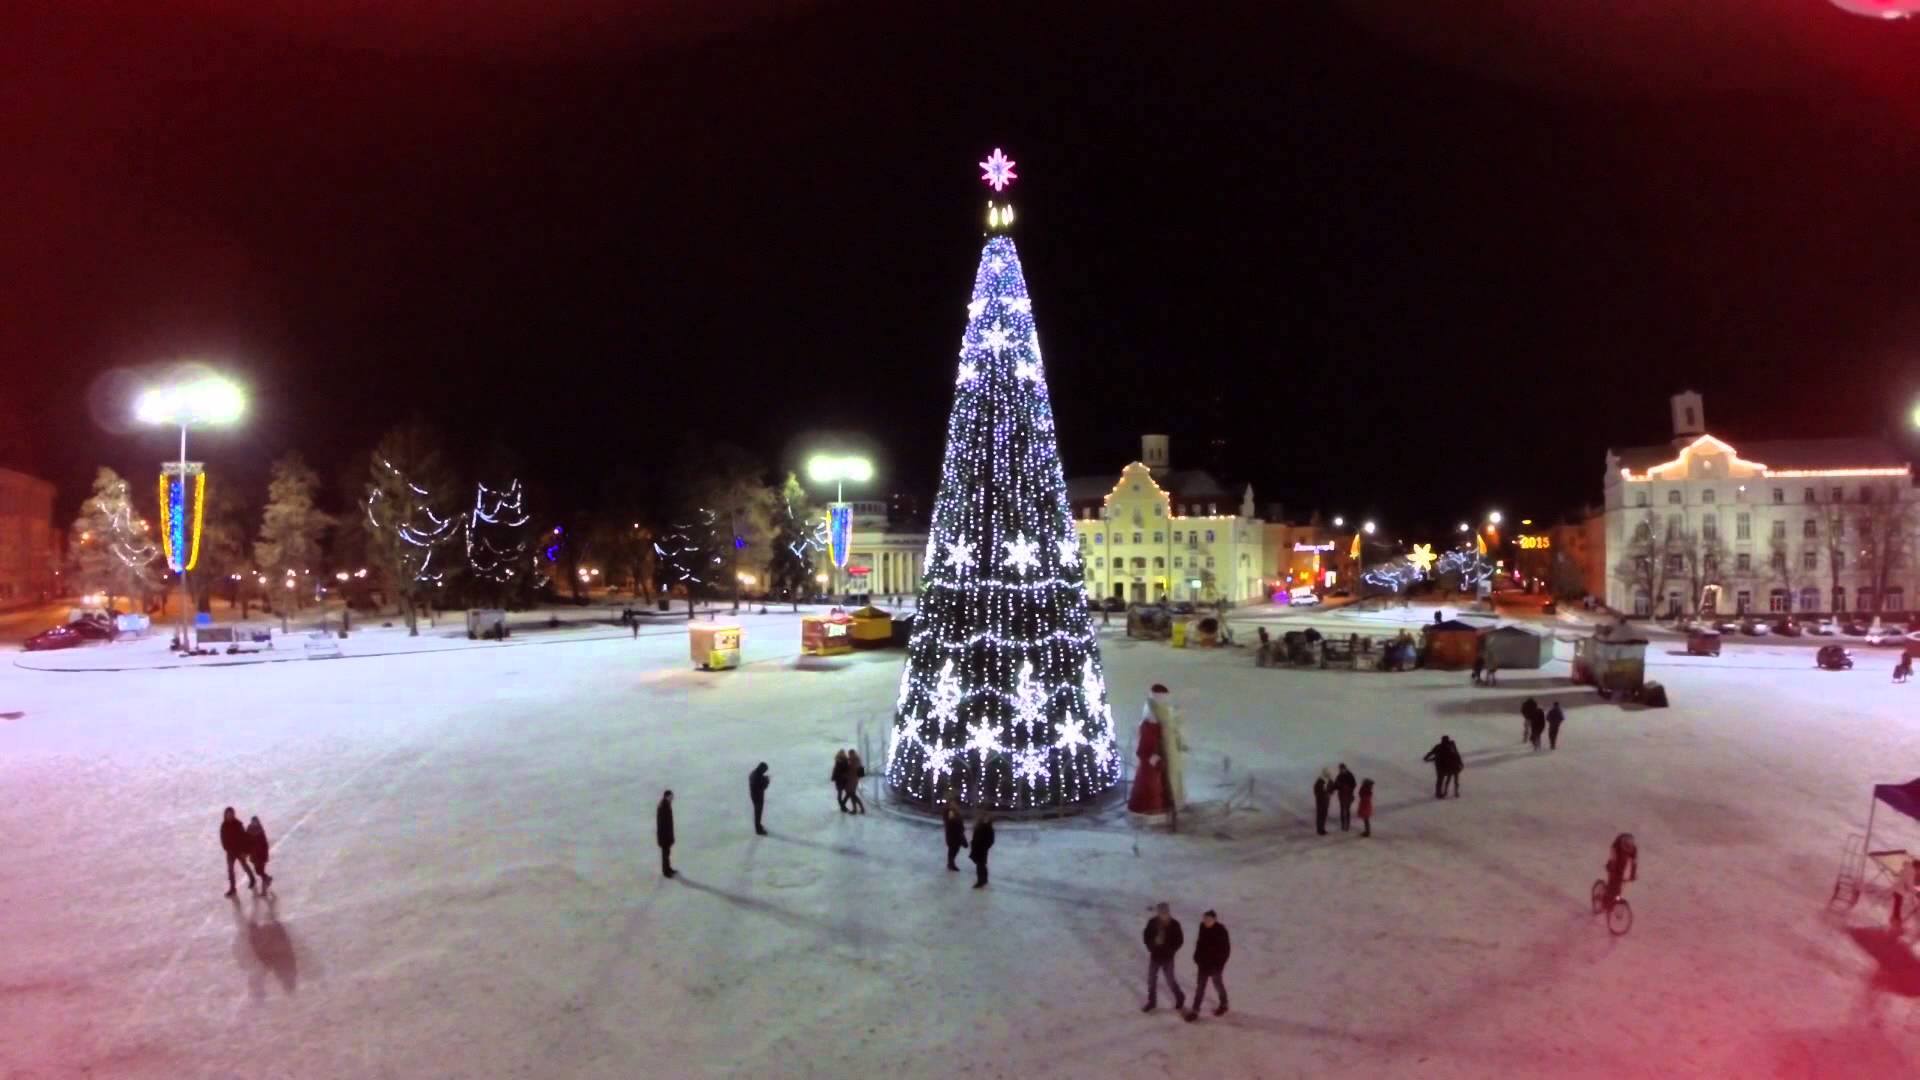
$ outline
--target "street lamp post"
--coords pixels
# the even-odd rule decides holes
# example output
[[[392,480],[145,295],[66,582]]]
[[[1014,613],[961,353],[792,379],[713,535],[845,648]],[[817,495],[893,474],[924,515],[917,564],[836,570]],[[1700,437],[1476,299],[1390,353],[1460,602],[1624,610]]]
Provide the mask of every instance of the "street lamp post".
[[[245,395],[233,381],[213,374],[200,374],[142,391],[135,403],[135,417],[143,423],[176,426],[179,430],[179,454],[176,468],[177,488],[169,488],[163,465],[161,513],[171,515],[162,531],[169,567],[179,573],[182,597],[180,647],[191,649],[192,600],[189,573],[197,559],[197,544],[205,470],[194,471],[187,459],[187,433],[190,426],[232,424],[245,410]],[[190,503],[186,497],[190,479],[198,476],[194,498]],[[178,495],[178,509],[171,507],[175,491]]]
[[[836,573],[845,569],[850,553],[852,533],[850,506],[844,500],[844,482],[865,483],[873,477],[873,466],[867,459],[856,456],[815,455],[807,462],[808,477],[818,483],[833,482],[836,488],[836,499],[829,509],[828,522],[828,542],[829,554]]]

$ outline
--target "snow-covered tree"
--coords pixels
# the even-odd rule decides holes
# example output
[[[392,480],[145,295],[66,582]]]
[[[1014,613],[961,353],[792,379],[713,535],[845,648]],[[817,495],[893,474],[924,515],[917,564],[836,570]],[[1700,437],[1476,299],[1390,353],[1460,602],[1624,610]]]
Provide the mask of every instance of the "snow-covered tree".
[[[113,470],[102,466],[97,472],[91,496],[83,502],[71,530],[74,571],[82,588],[103,593],[109,609],[118,597],[139,598],[156,584],[160,550],[148,523],[135,512],[129,484]]]
[[[924,590],[901,681],[888,753],[887,776],[895,791],[916,802],[934,805],[951,794],[964,805],[1014,809],[1070,805],[1092,799],[1118,782],[1119,765],[1097,638],[1091,620],[1032,306],[1013,240],[995,231],[982,250],[969,302],[942,472],[930,525]],[[989,222],[999,226],[1012,216],[996,208]]]
[[[315,506],[314,495],[319,482],[316,474],[296,452],[276,460],[271,467],[267,503],[263,511],[259,537],[254,546],[255,561],[267,578],[275,608],[288,603],[297,611],[315,584],[312,575],[321,572],[321,540],[333,519]]]

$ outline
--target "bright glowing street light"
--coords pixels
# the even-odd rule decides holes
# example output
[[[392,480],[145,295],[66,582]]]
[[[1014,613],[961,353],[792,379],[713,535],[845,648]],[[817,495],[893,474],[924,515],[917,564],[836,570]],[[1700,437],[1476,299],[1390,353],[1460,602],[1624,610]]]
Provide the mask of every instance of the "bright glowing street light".
[[[1376,526],[1374,522],[1370,520],[1361,525],[1362,531],[1368,535],[1373,535],[1376,530]]]
[[[1458,526],[1458,531],[1462,533],[1470,532],[1470,528],[1469,524],[1465,522],[1461,522]]]
[[[1337,528],[1344,526],[1344,517],[1336,515],[1333,519],[1333,525]]]
[[[200,371],[184,374],[177,381],[148,388],[134,402],[134,414],[141,423],[179,427],[179,455],[177,464],[163,465],[161,476],[161,537],[168,567],[180,575],[182,601],[180,647],[190,648],[192,595],[187,576],[197,561],[205,494],[205,472],[187,461],[187,434],[189,427],[231,424],[245,412],[245,394],[234,381],[210,372]]]
[[[867,459],[855,456],[823,455],[812,456],[807,463],[807,471],[810,479],[820,483],[833,482],[838,485],[846,481],[861,483],[869,481],[873,475],[873,466]]]
[[[852,509],[844,500],[844,482],[864,483],[872,479],[874,472],[871,462],[859,456],[839,456],[822,454],[813,456],[807,463],[808,476],[817,483],[832,482],[836,485],[836,498],[828,509],[828,525],[827,545],[830,562],[836,570],[845,570],[850,553],[852,530]],[[738,593],[736,589],[736,611],[738,606]]]
[[[1911,414],[1911,421],[1916,428],[1920,428],[1920,405],[1916,405]]]
[[[1502,515],[1500,511],[1494,510],[1489,513],[1488,521],[1496,526],[1502,522]]]

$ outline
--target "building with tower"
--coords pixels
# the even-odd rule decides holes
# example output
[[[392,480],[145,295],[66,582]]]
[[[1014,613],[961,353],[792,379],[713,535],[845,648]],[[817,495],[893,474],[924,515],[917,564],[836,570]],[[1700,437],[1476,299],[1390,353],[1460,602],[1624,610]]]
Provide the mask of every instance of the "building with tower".
[[[1916,595],[1915,532],[1920,523],[1911,463],[1878,439],[1844,438],[1732,442],[1708,431],[1702,396],[1689,390],[1670,398],[1673,438],[1669,444],[1610,450],[1606,460],[1599,559],[1605,575],[1605,602],[1617,611],[1643,616],[1744,613],[1786,615],[1903,613]]]
[[[1113,476],[1076,478],[1068,483],[1089,593],[1132,603],[1164,600],[1249,602],[1266,596],[1265,523],[1259,518],[1251,485],[1228,485],[1205,470],[1174,470],[1168,435],[1143,435],[1141,458]]]

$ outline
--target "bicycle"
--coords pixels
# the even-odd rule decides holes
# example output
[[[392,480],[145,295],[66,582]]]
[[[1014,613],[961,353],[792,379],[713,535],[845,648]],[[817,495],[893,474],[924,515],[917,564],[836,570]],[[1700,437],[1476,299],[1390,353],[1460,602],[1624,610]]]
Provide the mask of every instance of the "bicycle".
[[[1633,923],[1632,908],[1622,894],[1609,900],[1606,880],[1598,878],[1593,885],[1591,894],[1592,910],[1595,915],[1606,914],[1608,928],[1613,935],[1618,936],[1626,934]]]

